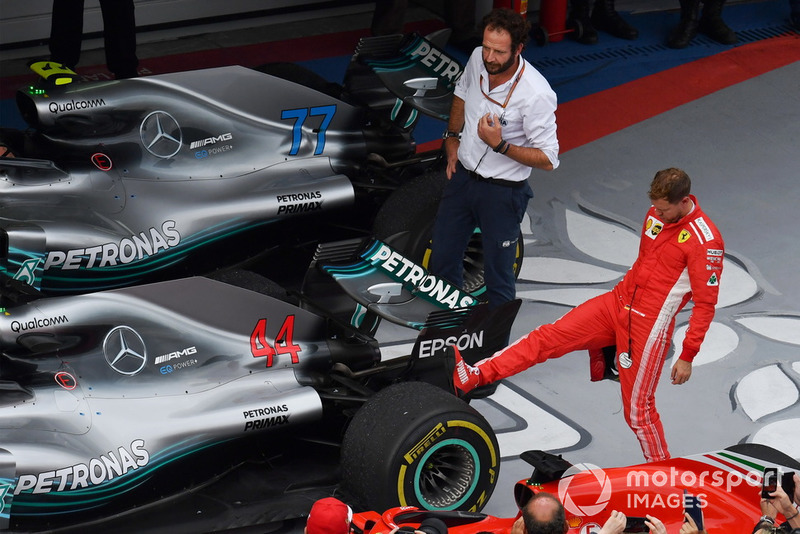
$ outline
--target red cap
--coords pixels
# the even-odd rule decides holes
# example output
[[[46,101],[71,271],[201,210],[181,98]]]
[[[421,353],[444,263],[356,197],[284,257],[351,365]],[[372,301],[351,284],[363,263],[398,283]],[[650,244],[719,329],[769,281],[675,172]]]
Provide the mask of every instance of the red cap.
[[[307,520],[307,534],[348,534],[350,531],[350,525],[352,518],[352,511],[350,507],[338,499],[332,497],[328,497],[316,501],[312,507]]]

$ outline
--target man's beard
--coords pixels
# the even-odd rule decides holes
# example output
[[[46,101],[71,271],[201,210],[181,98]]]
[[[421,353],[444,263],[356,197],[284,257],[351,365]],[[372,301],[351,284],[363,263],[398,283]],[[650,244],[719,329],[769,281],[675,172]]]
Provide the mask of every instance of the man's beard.
[[[507,62],[502,64],[492,63],[487,63],[484,59],[484,64],[487,71],[490,75],[496,75],[505,72],[515,64],[516,60],[516,56],[512,56]]]

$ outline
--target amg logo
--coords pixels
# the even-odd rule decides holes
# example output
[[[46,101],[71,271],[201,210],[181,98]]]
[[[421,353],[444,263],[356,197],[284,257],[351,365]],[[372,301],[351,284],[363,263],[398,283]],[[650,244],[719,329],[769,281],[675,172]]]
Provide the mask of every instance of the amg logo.
[[[194,149],[206,146],[206,145],[213,144],[224,141],[228,141],[232,140],[232,133],[226,133],[215,137],[211,137],[191,142],[190,149]]]
[[[155,364],[160,364],[168,361],[172,359],[176,359],[182,357],[196,354],[197,350],[195,346],[192,346],[179,351],[175,351],[170,353],[159,356],[155,359]]]

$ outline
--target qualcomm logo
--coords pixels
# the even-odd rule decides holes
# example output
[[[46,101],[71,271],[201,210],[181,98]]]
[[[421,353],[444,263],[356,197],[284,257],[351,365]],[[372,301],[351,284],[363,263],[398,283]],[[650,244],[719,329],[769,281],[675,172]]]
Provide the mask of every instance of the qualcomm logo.
[[[558,486],[558,496],[567,511],[576,516],[593,516],[603,511],[610,500],[612,491],[611,482],[609,478],[601,468],[592,464],[581,463],[572,466],[564,472]]]
[[[140,126],[140,137],[143,144],[147,151],[157,157],[166,159],[171,157],[178,153],[182,145],[182,131],[176,119],[171,115],[164,111],[154,111],[147,115],[142,122]]]
[[[127,326],[118,326],[110,331],[107,335],[103,344],[103,348],[106,360],[112,369],[122,374],[129,375],[135,375],[143,369],[147,361],[146,347],[140,335],[134,330]]]

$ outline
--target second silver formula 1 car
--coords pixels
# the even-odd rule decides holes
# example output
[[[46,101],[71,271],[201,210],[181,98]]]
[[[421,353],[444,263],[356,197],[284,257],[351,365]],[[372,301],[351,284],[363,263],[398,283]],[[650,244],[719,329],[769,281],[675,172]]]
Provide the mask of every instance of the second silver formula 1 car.
[[[0,529],[33,530],[73,527],[84,532],[90,525],[103,531],[142,532],[158,526],[165,528],[181,516],[183,529],[198,519],[208,521],[194,531],[216,530],[305,514],[313,500],[300,499],[302,486],[319,487],[341,459],[348,499],[372,508],[407,505],[440,510],[482,508],[497,482],[500,457],[494,432],[483,417],[450,390],[441,348],[454,343],[477,356],[489,354],[507,336],[519,302],[491,314],[470,296],[436,278],[380,241],[357,241],[319,247],[300,304],[270,296],[274,285],[251,273],[235,270],[217,274],[217,279],[194,277],[72,296],[33,298],[20,282],[3,285],[0,320]],[[410,356],[384,360],[375,339],[337,321],[326,310],[327,284],[334,284],[333,272],[355,297],[384,318],[421,329]],[[193,497],[234,471],[246,480],[199,503]],[[281,487],[278,464],[289,464],[290,480]],[[396,273],[398,262],[419,275],[413,278]],[[314,444],[332,460],[320,461],[320,452],[304,453]],[[223,503],[234,512],[220,513]]]

